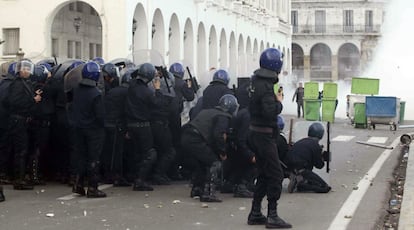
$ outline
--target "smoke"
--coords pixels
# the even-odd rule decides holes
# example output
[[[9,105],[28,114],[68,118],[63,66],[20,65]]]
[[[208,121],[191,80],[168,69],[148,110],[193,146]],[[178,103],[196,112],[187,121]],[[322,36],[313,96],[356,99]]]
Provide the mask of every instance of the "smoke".
[[[410,0],[391,0],[386,10],[386,15],[382,31],[383,35],[374,54],[373,60],[367,71],[362,75],[380,79],[380,96],[395,96],[401,98],[401,101],[406,101],[405,116],[405,120],[414,120],[414,109],[409,108],[414,105],[414,75],[412,70],[412,66],[414,61],[414,32],[412,32],[412,23],[414,20],[414,1]]]

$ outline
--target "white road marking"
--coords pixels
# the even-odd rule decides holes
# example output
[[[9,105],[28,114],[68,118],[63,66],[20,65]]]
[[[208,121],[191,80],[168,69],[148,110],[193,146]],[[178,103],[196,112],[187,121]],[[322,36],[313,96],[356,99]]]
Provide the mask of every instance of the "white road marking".
[[[337,214],[334,220],[332,221],[328,230],[346,230],[348,225],[352,219],[353,216],[363,197],[367,191],[370,186],[370,184],[376,176],[378,172],[381,168],[384,163],[391,154],[393,150],[387,149],[380,155],[373,165],[365,175],[360,181],[357,186],[359,190],[353,190]],[[393,142],[390,146],[396,147],[400,141],[398,136]]]
[[[348,136],[344,135],[340,135],[336,137],[331,140],[331,141],[346,142],[351,140],[356,136]]]
[[[77,194],[73,193],[62,197],[57,198],[57,200],[67,201],[78,197],[83,197]],[[105,190],[105,189],[113,187],[113,185],[111,184],[104,184],[97,187],[99,188],[97,189],[101,190]]]
[[[375,143],[384,144],[388,139],[388,137],[370,137],[367,142],[371,143]]]

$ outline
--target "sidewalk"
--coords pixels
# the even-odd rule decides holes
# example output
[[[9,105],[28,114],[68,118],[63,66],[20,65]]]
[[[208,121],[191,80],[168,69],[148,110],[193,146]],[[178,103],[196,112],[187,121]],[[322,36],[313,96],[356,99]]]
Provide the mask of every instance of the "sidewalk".
[[[413,181],[414,175],[414,144],[411,142],[410,147],[406,171],[406,178],[404,186],[403,200],[402,201],[399,222],[399,230],[414,230],[414,179]],[[408,133],[409,135],[413,135],[414,133]]]

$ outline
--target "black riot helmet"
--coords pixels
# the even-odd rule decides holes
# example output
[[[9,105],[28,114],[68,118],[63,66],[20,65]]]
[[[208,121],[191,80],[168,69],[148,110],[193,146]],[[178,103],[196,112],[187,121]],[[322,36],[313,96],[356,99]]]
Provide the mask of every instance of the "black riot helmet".
[[[322,124],[318,122],[315,122],[309,126],[308,132],[308,136],[310,137],[314,137],[320,139],[318,140],[322,139],[322,138],[324,134],[324,128]]]
[[[107,63],[105,64],[104,64],[102,68],[102,72],[107,74],[107,76],[111,77],[109,78],[113,78],[120,77],[119,68],[115,65],[112,63]]]
[[[145,83],[147,84],[153,80],[156,74],[156,70],[154,66],[150,63],[145,63],[141,65],[140,65],[138,69],[132,73],[131,72],[131,77],[134,78],[140,79],[141,80]]]
[[[236,116],[239,105],[237,99],[234,95],[228,94],[224,94],[219,100],[219,107],[223,109],[224,111],[234,115]]]

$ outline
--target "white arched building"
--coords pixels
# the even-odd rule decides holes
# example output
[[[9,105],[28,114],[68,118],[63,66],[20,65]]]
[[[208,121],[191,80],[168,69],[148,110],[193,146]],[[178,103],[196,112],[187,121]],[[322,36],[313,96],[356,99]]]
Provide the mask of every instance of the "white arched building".
[[[87,60],[100,55],[107,61],[117,58],[130,57],[134,51],[144,49],[155,49],[160,53],[167,65],[179,60],[189,66],[201,77],[212,68],[226,68],[233,76],[244,77],[257,67],[259,53],[267,47],[276,47],[285,53],[284,71],[291,72],[291,49],[290,0],[143,0],[86,0],[82,1],[64,0],[2,0],[0,6],[2,35],[0,41],[5,41],[0,47],[0,62],[16,59],[16,54],[20,47],[27,58],[38,59],[56,56],[59,61],[74,58]]]

